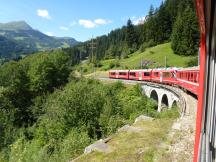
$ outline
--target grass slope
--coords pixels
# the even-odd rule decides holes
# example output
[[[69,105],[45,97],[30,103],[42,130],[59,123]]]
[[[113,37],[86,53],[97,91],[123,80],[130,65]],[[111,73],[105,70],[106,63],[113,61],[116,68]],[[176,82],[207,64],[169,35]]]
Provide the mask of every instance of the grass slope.
[[[171,43],[166,43],[164,44],[158,45],[154,47],[150,48],[148,48],[143,52],[138,51],[130,55],[129,54],[129,58],[117,60],[113,59],[107,60],[102,60],[101,63],[102,66],[98,68],[93,69],[93,67],[91,64],[85,63],[81,65],[84,72],[85,73],[91,73],[95,70],[96,71],[105,71],[110,70],[110,64],[114,64],[118,63],[120,67],[115,67],[112,69],[138,69],[140,68],[141,60],[146,61],[150,61],[155,62],[149,66],[150,68],[159,67],[164,67],[165,63],[165,55],[167,58],[167,66],[174,67],[172,66],[179,67],[187,67],[188,62],[192,59],[196,57],[197,56],[186,56],[174,54],[173,50],[171,48]],[[78,70],[80,70],[80,66],[79,65]]]
[[[84,162],[88,161],[101,162],[137,162],[141,161],[148,162],[158,161],[163,162],[171,162],[168,155],[168,148],[163,146],[162,143],[169,143],[169,139],[167,139],[168,133],[171,128],[173,123],[178,116],[177,108],[173,108],[172,110],[168,110],[160,114],[160,117],[152,121],[140,121],[132,125],[132,126],[141,130],[142,131],[132,132],[131,131],[125,132],[120,132],[115,134],[111,140],[107,144],[111,147],[111,152],[105,153],[95,151],[91,153],[84,155],[76,160],[74,161]],[[166,159],[162,158],[166,155]]]
[[[174,54],[173,50],[171,49],[171,45],[170,43],[166,43],[164,44],[158,45],[154,47],[146,49],[146,51],[142,53],[136,52],[130,56],[131,57],[124,60],[122,60],[122,64],[131,68],[139,66],[142,59],[156,62],[153,66],[153,67],[160,66],[164,66],[165,64],[165,55],[167,58],[167,65],[170,66],[181,67],[185,67],[187,66],[187,62],[191,59],[191,56],[187,57]]]

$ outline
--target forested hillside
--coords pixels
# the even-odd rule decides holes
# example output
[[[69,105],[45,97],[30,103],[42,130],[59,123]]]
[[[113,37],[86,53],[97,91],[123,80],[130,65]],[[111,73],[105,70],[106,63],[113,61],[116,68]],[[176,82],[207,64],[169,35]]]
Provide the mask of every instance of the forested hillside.
[[[148,47],[151,47],[162,43],[171,42],[172,48],[176,54],[183,55],[187,56],[197,54],[199,42],[199,34],[194,1],[192,0],[166,0],[161,4],[159,8],[155,8],[151,5],[149,12],[144,21],[137,25],[133,25],[132,21],[129,19],[126,26],[112,31],[108,34],[83,43],[75,47],[73,50],[83,57],[82,58],[89,56],[89,60],[97,65],[98,60],[104,59],[119,58],[127,58],[129,54],[130,54],[138,50],[142,52]],[[93,55],[92,54],[92,43],[94,48]]]

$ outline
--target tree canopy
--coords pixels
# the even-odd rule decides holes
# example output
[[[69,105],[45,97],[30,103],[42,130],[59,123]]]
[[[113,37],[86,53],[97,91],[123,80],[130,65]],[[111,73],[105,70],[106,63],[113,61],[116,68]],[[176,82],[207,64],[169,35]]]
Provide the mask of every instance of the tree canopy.
[[[158,8],[150,7],[149,11],[144,20],[135,25],[132,19],[129,19],[126,25],[119,29],[112,30],[108,35],[104,35],[93,39],[96,49],[94,49],[94,53],[96,60],[106,59],[120,57],[124,58],[139,49],[143,49],[141,51],[148,47],[151,47],[163,43],[171,41],[173,50],[177,54],[186,55],[190,55],[194,54],[198,51],[199,37],[199,33],[195,9],[194,1],[190,0],[167,0],[162,2]],[[80,52],[85,59],[88,55],[91,62],[91,54],[90,41],[87,41],[73,48],[77,50],[75,53],[79,54]],[[180,31],[183,30],[183,33]]]

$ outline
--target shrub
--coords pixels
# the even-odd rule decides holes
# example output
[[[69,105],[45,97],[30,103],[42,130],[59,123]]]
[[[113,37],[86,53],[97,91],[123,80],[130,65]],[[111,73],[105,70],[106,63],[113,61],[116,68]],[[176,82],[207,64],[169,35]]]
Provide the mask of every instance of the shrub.
[[[198,64],[198,57],[194,57],[192,58],[187,62],[187,66],[190,67],[197,66]]]
[[[110,62],[109,67],[111,69],[115,67],[115,63],[114,62]]]

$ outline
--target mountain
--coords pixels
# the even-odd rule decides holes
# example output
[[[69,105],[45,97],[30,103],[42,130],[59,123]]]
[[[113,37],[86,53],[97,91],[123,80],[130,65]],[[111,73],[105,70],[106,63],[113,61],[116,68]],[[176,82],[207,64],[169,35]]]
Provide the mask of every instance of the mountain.
[[[21,55],[27,55],[37,51],[42,51],[49,50],[57,48],[60,48],[71,47],[80,43],[73,38],[67,37],[52,37],[45,34],[39,31],[34,29],[24,21],[15,21],[17,22],[1,23],[0,24],[0,58],[6,58],[8,59],[15,58]]]
[[[14,21],[16,22],[1,23],[0,24],[0,29],[3,30],[32,30],[31,26],[30,26],[24,21]]]
[[[15,58],[17,57],[16,53],[17,54],[23,53],[24,49],[25,48],[14,41],[6,38],[2,36],[0,36],[0,59],[5,58],[9,59],[11,58]]]

